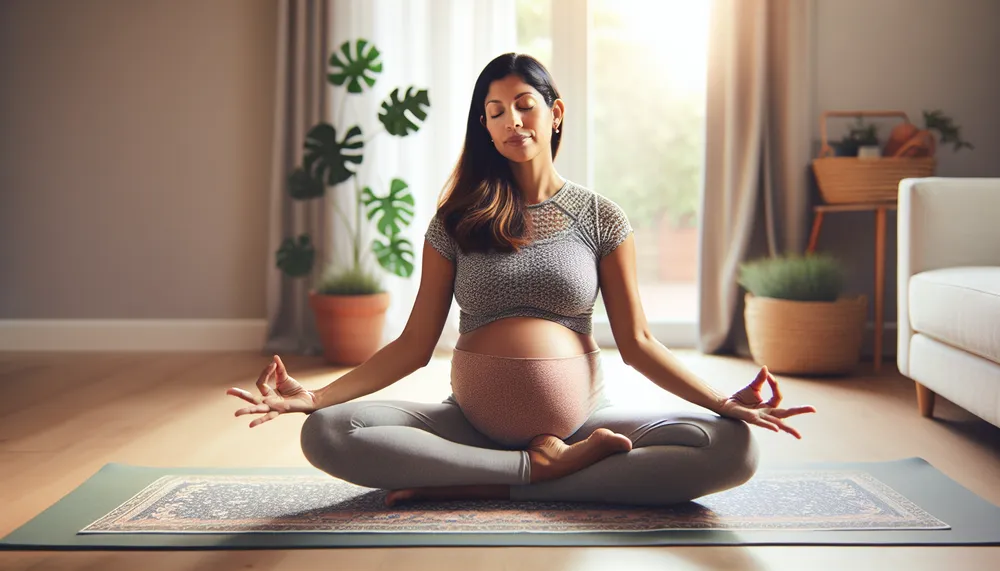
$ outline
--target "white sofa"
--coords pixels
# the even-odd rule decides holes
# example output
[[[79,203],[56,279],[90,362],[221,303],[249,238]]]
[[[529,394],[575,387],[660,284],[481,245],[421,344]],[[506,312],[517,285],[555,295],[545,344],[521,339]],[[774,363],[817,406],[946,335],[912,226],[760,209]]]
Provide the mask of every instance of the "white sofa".
[[[1000,178],[932,178],[904,179],[899,186],[898,219],[898,335],[897,364],[901,373],[915,381],[919,412],[926,417],[932,417],[935,393],[993,424],[1000,426]]]

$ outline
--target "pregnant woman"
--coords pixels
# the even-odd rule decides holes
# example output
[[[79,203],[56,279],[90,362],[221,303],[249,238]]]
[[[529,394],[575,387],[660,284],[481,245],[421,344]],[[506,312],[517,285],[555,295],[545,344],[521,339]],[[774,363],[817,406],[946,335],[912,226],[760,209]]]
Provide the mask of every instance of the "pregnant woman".
[[[259,396],[235,387],[227,392],[250,403],[235,415],[262,414],[251,422],[251,428],[285,413],[306,412],[300,443],[308,462],[333,476],[363,486],[390,490],[386,503],[425,499],[486,499],[591,501],[666,506],[737,486],[749,480],[756,471],[758,455],[748,424],[801,437],[784,419],[816,410],[808,406],[783,408],[777,382],[765,367],[745,388],[728,397],[697,378],[650,334],[638,294],[632,230],[625,211],[604,196],[560,177],[553,165],[563,135],[565,105],[545,67],[529,56],[505,53],[486,65],[474,86],[463,151],[425,236],[419,291],[403,333],[364,363],[318,391],[308,391],[290,376],[277,355],[256,382]],[[605,396],[600,351],[592,335],[592,309],[601,292],[622,360],[661,388],[706,409],[702,413],[642,412],[613,404]],[[354,400],[391,385],[429,363],[454,298],[460,306],[460,335],[451,363],[451,395],[442,403]],[[765,402],[760,394],[766,382],[774,395]]]

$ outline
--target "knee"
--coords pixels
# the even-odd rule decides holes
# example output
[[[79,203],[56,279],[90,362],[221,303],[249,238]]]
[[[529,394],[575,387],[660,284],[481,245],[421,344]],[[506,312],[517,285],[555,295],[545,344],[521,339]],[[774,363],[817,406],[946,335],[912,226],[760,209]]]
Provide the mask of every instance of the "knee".
[[[718,483],[724,490],[741,485],[750,480],[756,473],[759,462],[759,448],[748,424],[742,421],[734,419],[716,417],[708,428],[710,443],[708,447],[713,457],[713,463],[717,466],[719,475],[722,481]]]
[[[336,477],[343,477],[342,470],[337,459],[346,456],[345,451],[349,427],[344,425],[335,407],[330,407],[313,412],[308,416],[301,429],[300,438],[300,445],[304,456],[313,466]]]

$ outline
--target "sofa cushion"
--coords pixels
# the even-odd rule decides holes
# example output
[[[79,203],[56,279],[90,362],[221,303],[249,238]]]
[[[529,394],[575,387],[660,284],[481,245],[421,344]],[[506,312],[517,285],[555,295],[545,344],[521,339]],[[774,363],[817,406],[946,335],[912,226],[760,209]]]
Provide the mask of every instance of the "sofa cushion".
[[[954,267],[921,272],[911,277],[909,285],[909,309],[911,325],[914,330],[963,350],[1000,363],[1000,267]]]

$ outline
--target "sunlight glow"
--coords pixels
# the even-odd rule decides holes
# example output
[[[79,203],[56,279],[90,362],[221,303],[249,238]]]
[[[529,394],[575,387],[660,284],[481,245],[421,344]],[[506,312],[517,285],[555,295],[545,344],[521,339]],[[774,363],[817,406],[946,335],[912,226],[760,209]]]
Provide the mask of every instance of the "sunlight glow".
[[[649,64],[669,79],[669,83],[678,89],[689,93],[704,91],[707,68],[709,0],[604,0],[601,4],[602,11],[614,13],[621,21],[625,27],[613,31],[596,20],[594,29],[599,33],[611,33],[618,34],[645,48],[653,59]]]

